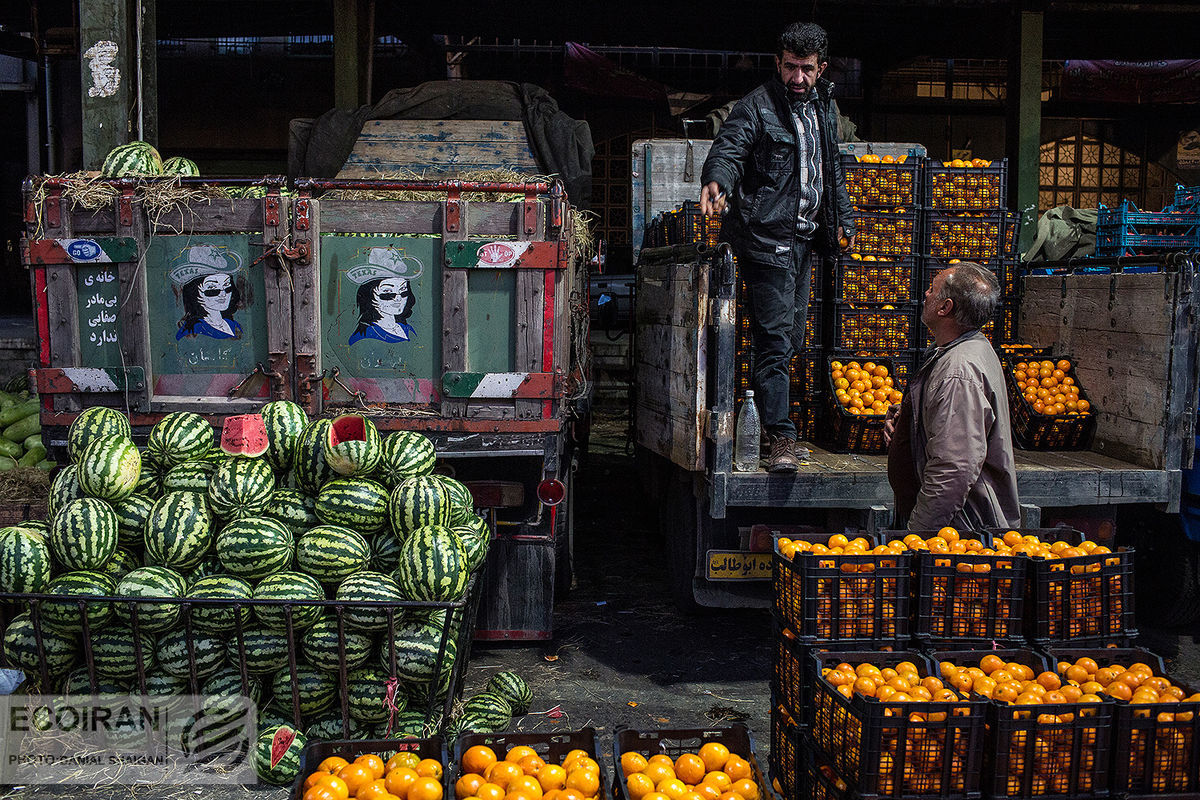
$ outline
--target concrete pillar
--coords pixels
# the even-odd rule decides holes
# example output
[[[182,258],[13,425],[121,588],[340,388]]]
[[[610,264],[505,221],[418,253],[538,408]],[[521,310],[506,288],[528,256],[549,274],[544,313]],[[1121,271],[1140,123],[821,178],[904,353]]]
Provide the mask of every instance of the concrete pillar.
[[[156,145],[158,137],[156,31],[156,0],[79,0],[82,100],[83,169],[98,169],[107,153],[115,146],[140,139]]]
[[[371,26],[368,0],[334,0],[333,36],[334,40],[334,98],[336,108],[353,109],[368,102],[368,67],[369,33]]]
[[[1020,10],[1017,15],[1008,65],[1006,148],[1009,166],[1009,206],[1022,212],[1022,227],[1019,238],[1019,252],[1024,252],[1033,241],[1038,217],[1039,167],[1040,154],[1043,35],[1044,14],[1040,11]]]

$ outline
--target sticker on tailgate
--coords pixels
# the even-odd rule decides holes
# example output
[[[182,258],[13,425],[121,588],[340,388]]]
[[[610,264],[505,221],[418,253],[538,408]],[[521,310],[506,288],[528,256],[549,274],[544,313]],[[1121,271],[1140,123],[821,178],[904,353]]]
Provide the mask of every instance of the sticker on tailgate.
[[[710,580],[770,580],[772,576],[772,553],[737,550],[708,550],[707,555],[706,577]]]

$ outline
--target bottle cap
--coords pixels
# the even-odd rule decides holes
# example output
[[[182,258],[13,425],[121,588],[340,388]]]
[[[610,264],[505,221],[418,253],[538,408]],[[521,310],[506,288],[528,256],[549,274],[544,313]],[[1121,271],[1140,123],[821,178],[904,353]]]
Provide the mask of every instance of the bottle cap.
[[[745,395],[743,395],[747,398],[751,398],[754,397],[754,391],[752,390],[746,390]]]

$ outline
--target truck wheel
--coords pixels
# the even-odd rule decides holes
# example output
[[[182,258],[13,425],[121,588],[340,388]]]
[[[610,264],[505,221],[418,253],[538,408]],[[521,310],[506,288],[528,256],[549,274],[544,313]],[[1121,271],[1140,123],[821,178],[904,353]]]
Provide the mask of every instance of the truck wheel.
[[[555,549],[555,599],[563,599],[573,587],[573,552],[575,496],[574,461],[566,472],[566,498],[557,508],[554,533]]]
[[[1186,626],[1200,619],[1200,544],[1187,538],[1176,515],[1154,512],[1135,524],[1135,561],[1138,616],[1159,626],[1169,628]]]
[[[692,476],[671,469],[667,483],[665,501],[660,507],[660,526],[665,542],[671,592],[676,605],[684,614],[701,614],[704,608],[696,602],[694,586],[699,532],[700,499],[695,496]]]

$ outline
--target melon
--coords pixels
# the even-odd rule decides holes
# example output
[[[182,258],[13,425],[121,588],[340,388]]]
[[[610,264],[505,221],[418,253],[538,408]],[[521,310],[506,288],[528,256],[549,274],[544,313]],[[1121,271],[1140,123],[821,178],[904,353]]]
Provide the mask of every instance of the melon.
[[[269,445],[265,421],[260,413],[228,416],[223,425],[220,446],[221,450],[230,455],[257,457],[265,454]]]

